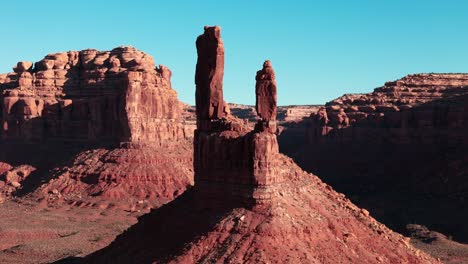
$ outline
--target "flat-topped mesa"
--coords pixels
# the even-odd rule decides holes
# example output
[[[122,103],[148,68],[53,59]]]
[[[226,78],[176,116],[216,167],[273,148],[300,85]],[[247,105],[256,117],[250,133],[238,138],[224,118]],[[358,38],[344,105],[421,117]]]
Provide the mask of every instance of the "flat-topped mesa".
[[[204,33],[197,38],[196,43],[198,58],[196,68],[195,82],[196,84],[196,114],[199,125],[198,130],[205,126],[209,129],[210,125],[210,121],[222,119],[227,115],[223,98],[223,85],[224,63],[224,46],[221,37],[221,28],[218,26],[211,27],[205,26]]]
[[[411,74],[404,77],[398,80],[391,82],[387,82],[384,86],[417,87],[421,87],[436,86],[443,87],[468,86],[468,74],[462,73],[422,73],[420,74]]]
[[[198,59],[196,77],[197,128],[194,139],[194,157],[195,187],[202,196],[203,204],[220,203],[231,203],[249,206],[268,203],[272,197],[272,188],[282,181],[281,173],[275,171],[280,155],[276,135],[267,129],[257,129],[253,131],[243,125],[241,121],[227,114],[222,98],[223,58],[224,51],[220,37],[220,27],[205,27],[205,33],[197,38]],[[274,122],[276,114],[276,85],[274,81],[274,74],[270,64],[266,62],[264,69],[260,71],[257,77],[259,81],[258,90],[262,120],[260,124]]]
[[[439,146],[443,142],[444,147],[466,145],[468,137],[464,136],[467,125],[466,103],[468,96],[468,74],[414,74],[395,81],[389,82],[370,93],[364,94],[346,94],[327,103],[325,107],[318,112],[311,115],[307,129],[307,141],[317,149],[319,143],[323,143],[323,149],[327,148],[326,144],[332,144],[336,142],[352,144],[358,142],[375,147],[377,144],[392,143],[391,147],[416,144],[423,142],[425,146]]]
[[[262,131],[267,130],[274,133],[276,130],[277,101],[277,87],[276,83],[275,74],[271,62],[268,60],[263,63],[263,69],[257,72],[256,77],[256,110],[258,115],[260,119],[257,124],[256,130]]]
[[[4,140],[18,140],[40,142],[50,139],[72,141],[109,141],[146,143],[183,138],[185,132],[177,121],[180,115],[180,109],[176,91],[170,88],[171,71],[164,65],[156,68],[152,57],[132,47],[119,47],[109,51],[99,51],[91,49],[50,54],[40,61],[34,64],[30,62],[19,62],[12,73],[0,74],[0,110],[2,127],[0,133]]]

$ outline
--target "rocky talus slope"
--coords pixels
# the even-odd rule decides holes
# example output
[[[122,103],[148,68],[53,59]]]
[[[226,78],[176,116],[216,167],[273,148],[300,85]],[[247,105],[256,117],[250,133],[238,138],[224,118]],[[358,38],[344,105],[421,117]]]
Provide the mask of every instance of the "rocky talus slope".
[[[19,196],[33,193],[49,202],[66,201],[71,203],[92,198],[107,200],[151,201],[157,203],[171,199],[193,183],[192,160],[190,139],[193,135],[193,128],[183,125],[181,104],[178,100],[176,91],[171,87],[171,71],[163,65],[156,67],[152,56],[131,47],[119,47],[109,51],[99,51],[91,49],[50,54],[38,62],[19,62],[12,73],[0,75],[0,118],[2,126],[0,130],[0,143],[3,151],[0,155],[1,166],[0,185],[4,197]]]

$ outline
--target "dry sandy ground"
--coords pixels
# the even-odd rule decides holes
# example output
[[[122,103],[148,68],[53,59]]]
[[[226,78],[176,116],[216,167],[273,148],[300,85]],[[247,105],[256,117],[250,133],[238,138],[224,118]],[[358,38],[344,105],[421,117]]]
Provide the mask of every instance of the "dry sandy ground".
[[[83,208],[66,206],[59,208],[42,208],[32,203],[8,201],[0,205],[0,263],[50,263],[71,256],[84,256],[106,246],[128,227],[136,222],[136,216],[144,212],[131,213],[118,209],[109,208],[104,210],[96,208]]]
[[[49,263],[73,257],[75,261],[79,262],[81,258],[108,245],[120,234],[130,226],[136,224],[138,216],[147,212],[129,212],[116,207],[101,209],[94,207],[65,206],[54,208],[48,208],[24,199],[20,201],[7,201],[0,205],[0,263]],[[448,264],[459,264],[468,263],[468,245],[457,243],[436,232],[424,233],[419,232],[414,235],[411,243],[417,248]]]

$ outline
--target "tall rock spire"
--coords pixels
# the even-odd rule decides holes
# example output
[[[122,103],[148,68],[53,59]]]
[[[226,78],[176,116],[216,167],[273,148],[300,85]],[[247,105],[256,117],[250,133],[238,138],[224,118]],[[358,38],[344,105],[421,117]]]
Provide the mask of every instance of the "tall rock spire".
[[[266,60],[263,65],[262,70],[258,71],[256,75],[256,110],[259,117],[261,119],[257,125],[257,129],[263,130],[267,127],[270,132],[275,132],[276,128],[277,102],[277,88],[274,70],[270,61]]]
[[[218,26],[210,27],[205,25],[204,33],[197,38],[196,43],[198,58],[196,68],[195,82],[196,84],[196,112],[198,121],[215,120],[225,117],[225,109],[223,98],[223,85],[224,63],[224,46],[221,37],[221,28]]]
[[[277,105],[277,89],[276,85],[275,74],[271,62],[268,60],[263,63],[263,69],[257,72],[256,79],[256,110],[259,116],[262,120],[269,121],[275,121],[277,113],[276,109]]]
[[[260,128],[253,131],[240,120],[227,115],[227,110],[222,97],[222,82],[224,62],[224,48],[221,40],[219,27],[205,27],[204,34],[198,37],[197,42],[198,57],[196,73],[196,100],[197,128],[194,135],[194,171],[195,187],[202,196],[200,200],[207,205],[213,203],[231,203],[251,206],[269,203],[271,199],[273,186],[283,181],[274,169],[280,155],[275,130],[276,132],[276,85],[273,70],[269,61],[265,62],[263,69],[257,73],[257,109],[262,120],[256,125]]]

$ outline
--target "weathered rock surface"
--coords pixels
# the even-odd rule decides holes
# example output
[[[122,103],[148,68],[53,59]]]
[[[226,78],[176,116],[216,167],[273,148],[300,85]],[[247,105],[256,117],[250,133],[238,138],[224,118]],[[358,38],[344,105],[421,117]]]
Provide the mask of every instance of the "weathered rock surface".
[[[409,243],[409,239],[395,233],[376,221],[363,210],[358,208],[342,195],[337,193],[315,176],[305,173],[287,157],[280,155],[281,165],[274,168],[288,176],[281,188],[272,193],[272,199],[269,206],[253,210],[243,207],[231,207],[213,206],[217,202],[206,203],[202,195],[193,190],[187,191],[174,201],[140,218],[137,224],[130,228],[121,235],[108,247],[89,256],[85,262],[90,263],[100,263],[104,262],[123,263],[133,262],[144,263],[197,263],[201,262],[218,263],[439,263],[422,252],[413,248]]]
[[[10,169],[0,174],[0,196],[2,193],[4,197],[8,197],[14,192],[21,188],[24,180],[29,176],[37,169],[32,166],[28,165],[22,165]]]
[[[258,121],[255,129],[260,131],[267,130],[273,133],[276,133],[277,127],[276,123],[277,107],[277,96],[275,74],[271,62],[268,60],[263,63],[263,69],[257,72],[256,79],[256,111],[258,115],[260,120]]]
[[[4,162],[0,162],[0,174],[2,174],[7,171],[11,169],[13,167],[9,164]]]
[[[50,54],[37,63],[19,62],[12,73],[0,75],[0,117],[2,125],[0,143],[3,152],[0,156],[0,160],[15,168],[0,166],[0,170],[17,170],[19,165],[25,164],[38,168],[33,177],[27,179],[23,185],[20,181],[5,181],[3,191],[16,195],[34,194],[48,202],[80,202],[84,200],[90,203],[97,200],[119,200],[131,203],[144,200],[145,204],[158,205],[172,199],[193,183],[192,158],[192,147],[188,140],[193,137],[193,127],[186,126],[182,119],[182,104],[178,101],[176,92],[171,86],[171,70],[163,65],[156,67],[152,57],[132,47],[119,47],[110,51],[84,50]]]
[[[264,115],[258,123],[259,129],[253,131],[239,120],[229,115],[222,119],[218,116],[197,115],[197,127],[194,140],[194,156],[195,188],[207,196],[206,201],[242,203],[250,206],[270,200],[269,187],[281,182],[280,175],[274,171],[275,163],[279,154],[277,141],[273,130],[265,130],[264,127],[268,128],[269,121],[274,121],[276,114],[276,85],[274,81],[274,73],[270,63],[266,61],[263,71],[257,72],[257,109],[262,109]],[[207,46],[200,46],[200,36],[197,40],[198,62],[209,60],[213,54],[217,54],[219,60],[224,62],[224,53],[218,53],[219,46],[215,45]],[[223,102],[222,94],[222,86],[217,85],[210,87],[208,92],[205,91],[206,87],[197,85],[196,90],[196,95],[207,97],[214,93],[220,95],[216,101]],[[197,66],[196,80],[211,79],[211,71],[200,71]],[[210,108],[214,104],[210,101],[197,99],[197,110]],[[211,28],[216,34],[215,43],[222,43],[220,36],[220,27]],[[217,81],[222,84],[223,72],[220,72]],[[210,28],[205,27],[205,33],[202,37],[208,38],[207,32]]]
[[[196,111],[198,120],[219,119],[225,117],[226,113],[225,104],[223,100],[223,90],[224,58],[224,45],[221,38],[221,28],[217,26],[211,27],[206,26],[204,29],[204,33],[198,37],[196,43],[198,56],[195,79],[196,87],[196,103],[197,107]]]
[[[463,97],[467,95],[468,75],[458,74],[420,74],[416,75],[410,75],[394,82],[388,82],[382,87],[376,89],[372,94],[353,94],[345,95],[326,104],[326,114],[329,120],[324,124],[314,124],[317,115],[311,116],[312,126],[326,126],[332,129],[350,127],[398,128],[402,134],[412,129],[434,130],[438,129],[463,127],[466,119],[464,112],[465,107]],[[399,135],[401,140],[405,140],[405,135]],[[310,135],[310,140],[314,141],[314,135]],[[387,136],[382,132],[382,137]],[[451,106],[451,102],[457,103]]]
[[[370,217],[368,212],[358,208],[342,195],[337,193],[313,175],[305,173],[289,158],[279,153],[276,134],[268,129],[262,129],[266,119],[258,121],[254,131],[229,115],[222,119],[215,116],[208,119],[198,115],[194,141],[194,156],[195,186],[172,202],[140,218],[138,223],[119,236],[110,246],[87,257],[85,261],[93,263],[111,262],[166,263],[374,263],[438,263],[437,261],[413,248],[404,237],[393,232]],[[257,94],[257,98],[269,103],[266,114],[276,112],[276,106],[271,105],[273,95]],[[197,100],[197,109],[206,109],[211,103],[207,100]]]
[[[101,206],[119,201],[116,206],[131,210],[147,207],[157,207],[173,199],[182,193],[193,184],[192,158],[190,155],[192,151],[191,142],[187,141],[185,145],[180,143],[171,147],[150,146],[138,147],[133,146],[111,149],[100,148],[84,151],[75,156],[71,162],[60,168],[52,170],[52,179],[46,184],[41,186],[38,191],[46,200],[48,204],[56,204],[62,202],[75,204],[84,201],[88,204],[99,202]]]
[[[366,208],[381,221],[395,229],[404,232],[404,226],[409,223],[423,224],[434,230],[441,231],[461,241],[468,241],[468,231],[463,223],[468,217],[468,212],[459,208],[466,208],[466,196],[468,186],[468,74],[418,74],[407,76],[394,82],[390,82],[368,94],[348,94],[334,100],[302,123],[302,127],[307,132],[290,138],[286,132],[280,136],[281,150],[296,160],[301,167],[320,176],[324,180],[339,190],[349,195],[358,205]],[[296,141],[296,145],[291,145],[291,141]],[[394,197],[397,192],[400,198]]]
[[[256,79],[256,109],[257,113],[262,120],[267,121],[275,121],[277,113],[277,91],[275,75],[271,62],[267,60],[263,65],[263,69],[257,72]]]
[[[62,258],[88,254],[108,245],[116,236],[136,221],[136,217],[176,198],[193,184],[193,153],[192,149],[193,125],[184,124],[181,114],[182,105],[177,99],[177,95],[170,85],[171,71],[165,66],[156,67],[151,56],[130,47],[123,47],[107,52],[92,50],[51,54],[36,64],[21,62],[14,68],[14,73],[0,75],[0,215],[0,263],[52,263]]]
[[[0,75],[1,132],[3,140],[19,139],[34,142],[42,142],[46,140],[89,141],[104,141],[157,142],[185,138],[184,129],[177,120],[180,116],[180,110],[176,92],[170,86],[171,71],[165,66],[155,67],[153,57],[131,47],[119,47],[111,51],[83,50],[49,54],[42,60],[34,64],[27,62],[19,62],[12,73]]]

